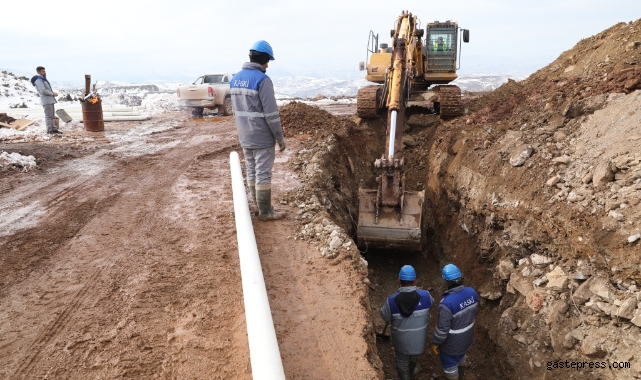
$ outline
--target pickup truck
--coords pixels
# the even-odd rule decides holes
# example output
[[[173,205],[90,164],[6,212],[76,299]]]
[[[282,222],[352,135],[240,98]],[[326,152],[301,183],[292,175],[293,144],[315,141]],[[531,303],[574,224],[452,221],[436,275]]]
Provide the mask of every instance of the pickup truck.
[[[230,94],[230,81],[235,73],[215,73],[201,76],[195,80],[192,84],[179,85],[176,91],[180,106],[190,108],[193,116],[201,116],[205,108],[210,109],[217,109],[225,115],[232,115],[232,104]]]

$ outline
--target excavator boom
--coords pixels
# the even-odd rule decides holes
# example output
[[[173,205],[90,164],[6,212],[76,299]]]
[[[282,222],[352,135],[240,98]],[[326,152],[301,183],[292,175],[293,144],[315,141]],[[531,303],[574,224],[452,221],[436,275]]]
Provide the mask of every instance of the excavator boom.
[[[427,24],[425,29],[420,29],[418,18],[404,10],[395,23],[395,28],[391,30],[392,44],[378,44],[378,35],[370,31],[368,46],[369,63],[361,62],[361,70],[367,70],[366,80],[380,84],[360,88],[357,98],[357,115],[362,118],[374,118],[387,111],[386,152],[374,163],[380,174],[376,179],[378,189],[359,189],[359,216],[357,232],[357,243],[360,249],[381,248],[420,251],[424,242],[423,227],[423,216],[424,191],[407,191],[405,184],[404,168],[406,164],[402,150],[403,128],[406,108],[411,107],[440,115],[440,119],[448,119],[462,115],[460,88],[447,84],[456,79],[457,61],[460,51],[457,41],[461,29],[463,42],[469,42],[469,31],[458,27],[456,22],[447,21],[443,23],[437,21]]]
[[[404,12],[397,21],[396,29],[392,31],[393,43],[390,65],[387,71],[386,83],[382,90],[382,94],[375,93],[379,101],[384,101],[388,112],[388,119],[386,144],[387,150],[374,164],[381,174],[377,177],[378,188],[374,190],[359,189],[359,217],[357,235],[357,244],[362,249],[375,248],[398,249],[417,251],[422,250],[422,220],[424,197],[424,192],[405,191],[405,177],[403,173],[405,161],[402,155],[402,144],[404,117],[407,93],[414,75],[415,53],[421,49],[420,38],[416,31],[416,17]]]

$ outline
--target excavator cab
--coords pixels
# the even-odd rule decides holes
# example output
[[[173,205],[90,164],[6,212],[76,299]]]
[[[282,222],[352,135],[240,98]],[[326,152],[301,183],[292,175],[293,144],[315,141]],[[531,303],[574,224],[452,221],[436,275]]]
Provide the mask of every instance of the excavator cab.
[[[459,29],[457,23],[448,21],[442,23],[437,21],[433,23],[429,23],[426,28],[426,45],[425,54],[426,60],[424,77],[426,82],[433,84],[446,84],[458,78],[456,73],[457,67],[456,62],[459,51],[458,40],[458,35]]]

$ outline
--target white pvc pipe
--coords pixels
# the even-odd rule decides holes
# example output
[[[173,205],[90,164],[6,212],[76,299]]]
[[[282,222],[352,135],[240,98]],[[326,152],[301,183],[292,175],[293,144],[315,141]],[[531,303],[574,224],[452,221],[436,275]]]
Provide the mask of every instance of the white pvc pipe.
[[[0,113],[5,113],[28,114],[35,113],[44,114],[44,111],[42,107],[34,107],[30,108],[20,108],[0,109]],[[139,107],[127,107],[119,106],[121,107],[104,106],[104,104],[102,108],[104,112],[138,112],[140,111]],[[60,109],[64,109],[70,114],[73,112],[81,112],[81,108],[77,106],[63,106],[58,103],[55,108],[56,110]]]
[[[252,368],[252,379],[257,380],[285,380],[284,372],[268,299],[248,204],[238,152],[230,152],[230,164],[235,217],[242,284],[251,364]]]
[[[396,109],[391,112],[390,134],[389,138],[388,157],[390,160],[394,158],[395,137],[396,133],[397,113]]]
[[[104,110],[106,111],[103,111],[103,116],[139,116],[141,115],[140,111],[120,112],[112,112],[108,110]]]
[[[103,117],[103,121],[107,122],[108,121],[142,121],[150,119],[151,118],[147,115],[142,115],[138,116],[105,116]],[[79,118],[75,120],[78,120],[79,122],[83,122],[82,118]]]

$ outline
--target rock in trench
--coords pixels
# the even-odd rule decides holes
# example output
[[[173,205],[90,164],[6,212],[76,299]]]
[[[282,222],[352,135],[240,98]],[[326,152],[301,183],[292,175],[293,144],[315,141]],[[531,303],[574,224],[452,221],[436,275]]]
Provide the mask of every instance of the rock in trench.
[[[572,300],[578,305],[582,305],[586,303],[593,295],[593,293],[590,289],[591,283],[593,282],[593,278],[589,278],[576,289],[572,294]]]
[[[637,302],[636,299],[631,297],[625,300],[620,306],[613,314],[613,315],[621,318],[630,319],[630,320],[634,318],[634,314],[636,307]]]
[[[507,280],[509,279],[511,274],[514,269],[514,266],[510,260],[501,260],[497,268],[498,270],[499,275],[502,280]]]
[[[509,160],[510,164],[514,167],[519,167],[523,165],[530,158],[534,152],[534,148],[530,145],[519,148],[516,153],[511,156]]]
[[[607,352],[602,348],[601,343],[599,339],[593,336],[587,336],[583,341],[581,346],[581,350],[584,355],[590,358],[602,358],[606,356]]]
[[[605,184],[614,180],[614,173],[611,168],[612,164],[608,161],[602,161],[594,170],[592,180],[594,188],[602,188]]]

